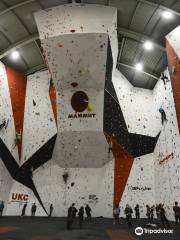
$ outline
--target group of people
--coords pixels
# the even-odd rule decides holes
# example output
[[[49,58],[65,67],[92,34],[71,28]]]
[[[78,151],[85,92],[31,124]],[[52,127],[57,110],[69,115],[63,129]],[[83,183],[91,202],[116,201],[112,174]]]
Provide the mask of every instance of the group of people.
[[[84,210],[84,208],[82,205],[79,209],[79,210],[76,209],[75,204],[74,202],[68,209],[67,224],[66,226],[67,230],[71,230],[70,229],[73,223],[76,218],[76,215],[78,215],[79,223],[79,227],[81,228],[83,227],[84,217],[84,212],[86,212],[87,220],[87,221],[91,221],[91,213],[92,211],[89,205],[87,203]]]
[[[146,215],[148,220],[152,223],[154,219],[154,211],[156,211],[156,215],[162,226],[163,227],[169,228],[170,226],[169,222],[166,216],[166,212],[164,208],[164,205],[160,203],[155,206],[154,205],[152,206],[146,205]],[[132,226],[132,217],[133,211],[132,207],[128,204],[127,203],[124,212],[125,216],[126,214],[126,219],[128,227],[131,228]],[[173,207],[176,225],[180,222],[180,207],[176,201]],[[117,207],[116,205],[113,212],[114,218],[114,224],[119,223],[120,212],[120,208],[117,204]],[[135,208],[134,208],[136,220],[140,219],[140,209],[139,204],[136,204]]]
[[[34,202],[31,207],[31,216],[34,217],[36,213],[37,207],[37,206]],[[21,214],[21,217],[24,217],[26,214],[27,203],[26,202],[23,206]],[[53,205],[53,204],[50,204],[49,212],[48,216],[51,217],[52,216],[53,208],[54,210]]]
[[[34,217],[37,209],[37,207],[35,203],[33,203],[31,207],[31,216]],[[24,217],[26,214],[27,203],[26,202],[23,206],[22,210],[21,217]]]

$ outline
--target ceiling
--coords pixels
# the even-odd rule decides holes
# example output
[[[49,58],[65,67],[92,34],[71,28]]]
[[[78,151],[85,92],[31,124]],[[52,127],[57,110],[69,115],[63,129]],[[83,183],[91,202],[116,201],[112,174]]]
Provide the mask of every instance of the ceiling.
[[[167,65],[167,61],[165,49],[165,36],[180,24],[180,0],[83,0],[78,2],[93,4],[100,4],[112,6],[118,8],[118,30],[119,50],[117,67],[128,79],[134,86],[150,89],[153,89],[161,73]],[[41,49],[36,25],[33,14],[34,12],[51,7],[72,2],[69,0],[0,0],[0,60],[7,65],[27,74],[46,68]],[[147,51],[141,46],[145,40],[150,40],[154,42],[154,49],[151,51]],[[173,14],[173,19],[169,20],[170,21],[163,19],[161,15],[164,10],[170,10]],[[10,57],[11,51],[17,49],[20,53],[20,58],[15,61]],[[142,62],[144,66],[143,72],[138,72],[134,70],[134,65],[138,62]]]

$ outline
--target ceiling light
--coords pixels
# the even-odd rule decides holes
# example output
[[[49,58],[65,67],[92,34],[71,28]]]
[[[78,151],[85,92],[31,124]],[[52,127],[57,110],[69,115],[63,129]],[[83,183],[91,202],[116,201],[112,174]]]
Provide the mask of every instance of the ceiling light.
[[[173,16],[172,12],[168,11],[163,11],[162,14],[163,18],[169,20],[170,18],[171,20]]]
[[[142,63],[137,63],[135,66],[136,70],[138,71],[142,71],[143,70],[143,66]]]
[[[17,60],[19,57],[19,52],[18,51],[14,51],[11,53],[11,57],[13,60]]]
[[[145,44],[143,45],[145,49],[149,51],[153,49],[153,43],[151,41],[147,41],[143,43]]]

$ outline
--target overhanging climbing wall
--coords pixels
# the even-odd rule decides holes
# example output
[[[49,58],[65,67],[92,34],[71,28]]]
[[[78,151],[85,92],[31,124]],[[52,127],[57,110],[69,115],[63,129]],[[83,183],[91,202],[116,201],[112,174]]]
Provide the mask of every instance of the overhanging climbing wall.
[[[178,122],[179,130],[180,128],[180,26],[179,26],[166,36],[166,45],[168,60],[169,68],[171,77],[173,92],[175,101],[176,111]]]

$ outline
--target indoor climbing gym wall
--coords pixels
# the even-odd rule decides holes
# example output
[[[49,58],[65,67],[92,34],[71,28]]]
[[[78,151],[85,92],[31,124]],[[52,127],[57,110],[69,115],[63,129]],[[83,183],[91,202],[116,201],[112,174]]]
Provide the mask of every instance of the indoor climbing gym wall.
[[[153,91],[144,89],[139,89],[132,86],[129,82],[120,72],[116,70],[113,75],[113,84],[116,94],[112,94],[112,89],[108,88],[106,90],[108,95],[111,95],[112,100],[112,104],[111,108],[117,104],[118,110],[114,114],[119,114],[119,122],[120,126],[117,137],[119,144],[123,146],[132,156],[127,158],[125,162],[121,158],[119,165],[120,170],[119,175],[119,180],[116,187],[121,188],[123,183],[120,179],[126,178],[128,182],[124,182],[124,191],[121,193],[120,206],[122,210],[122,216],[126,204],[130,204],[134,208],[136,204],[140,205],[141,216],[145,217],[146,211],[145,206],[146,204],[153,205],[155,202],[155,194],[154,171],[154,162],[153,153],[159,134],[159,129],[158,124],[159,120],[156,116],[154,110],[153,95]],[[127,164],[130,167],[126,168]],[[116,174],[118,175],[118,170]],[[123,136],[123,138],[119,137]]]
[[[70,4],[38,12],[35,16],[40,35],[42,45],[50,71],[57,93],[58,125],[58,133],[53,156],[53,159],[59,167],[61,174],[60,180],[62,185],[59,191],[66,192],[60,196],[62,200],[58,202],[62,205],[57,206],[60,215],[64,215],[67,208],[72,202],[76,202],[79,206],[88,202],[93,202],[94,216],[111,216],[113,205],[113,181],[114,175],[112,154],[108,153],[108,144],[105,136],[103,127],[104,103],[104,93],[105,79],[107,72],[107,49],[110,41],[114,47],[112,52],[115,62],[117,55],[116,8],[103,7],[104,11],[102,11],[102,6],[92,5]],[[71,181],[70,186],[63,179],[63,175],[67,173]],[[101,185],[103,186],[101,191],[98,190]],[[48,190],[44,186],[44,193]],[[91,18],[91,22],[86,20]],[[50,180],[49,184],[54,184]],[[56,191],[53,195],[56,196]],[[57,200],[54,200],[56,205]]]
[[[169,218],[172,220],[174,219],[174,215],[172,210],[172,206],[175,201],[180,201],[180,143],[178,126],[175,107],[172,88],[169,72],[167,69],[164,74],[167,78],[164,86],[162,79],[160,79],[154,89],[154,97],[156,117],[160,115],[159,114],[158,110],[161,105],[164,110],[166,114],[167,121],[161,124],[161,119],[158,124],[161,132],[154,154],[155,168],[155,186],[156,194],[155,192],[156,199],[156,203],[160,202],[164,203]],[[173,79],[172,82],[173,85]]]
[[[44,209],[42,212],[40,205],[41,199],[38,201],[36,190],[28,177],[34,180],[34,175],[37,168],[42,167],[45,162],[51,159],[57,132],[56,121],[56,115],[53,106],[55,100],[55,107],[56,105],[56,95],[51,92],[52,88],[49,76],[48,71],[44,71],[28,76],[27,81],[25,101],[24,120],[24,124],[22,140],[22,157],[20,162],[21,168],[25,173],[26,175],[24,180],[26,184],[28,180],[28,185],[24,184],[20,184],[18,181],[14,181],[11,190],[9,197],[9,202],[7,212],[7,214],[15,215],[19,214],[23,205],[26,200],[22,199],[14,199],[19,193],[23,196],[28,196],[27,199],[29,210],[31,203],[35,202],[38,206],[38,210],[37,214],[44,215]],[[39,182],[34,183],[36,187],[40,184]]]
[[[175,101],[176,111],[178,122],[179,130],[180,128],[180,85],[179,81],[180,77],[180,26],[179,26],[166,36],[166,45],[168,60],[169,68],[171,77],[173,92]]]
[[[54,207],[53,216],[66,216],[68,207],[74,202],[77,208],[87,203],[92,207],[94,217],[112,217],[112,207],[120,203],[122,217],[125,205],[129,204],[134,208],[136,204],[140,205],[141,217],[146,217],[146,203],[151,206],[161,202],[165,204],[169,219],[173,219],[172,206],[175,200],[180,201],[179,177],[180,159],[179,133],[177,119],[179,112],[178,108],[179,46],[179,27],[167,36],[167,49],[169,61],[169,69],[164,72],[153,90],[142,89],[133,87],[129,82],[116,68],[118,47],[116,23],[117,19],[117,10],[111,7],[73,3],[41,11],[35,14],[37,25],[44,54],[48,67],[48,71],[41,71],[25,77],[0,63],[0,199],[6,202],[6,215],[20,215],[24,202],[28,203],[27,212],[29,216],[32,203],[37,203],[37,216],[47,216],[51,202]]]
[[[12,183],[11,172],[11,161],[6,154],[6,149],[11,153],[16,164],[19,161],[18,152],[17,146],[15,146],[16,133],[15,129],[15,125],[13,117],[12,102],[9,89],[13,88],[10,83],[11,81],[11,76],[8,76],[8,72],[5,66],[0,61],[0,199],[6,202],[7,203],[8,202],[8,198]],[[5,203],[5,209],[7,205]]]

